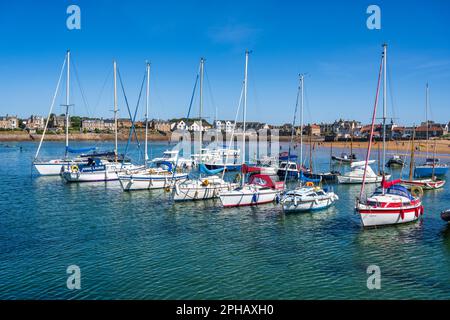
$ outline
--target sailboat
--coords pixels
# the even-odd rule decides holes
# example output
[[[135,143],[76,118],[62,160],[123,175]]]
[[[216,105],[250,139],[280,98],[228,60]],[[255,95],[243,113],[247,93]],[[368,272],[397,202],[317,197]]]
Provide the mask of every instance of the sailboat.
[[[414,128],[412,137],[411,146],[411,156],[409,172],[409,178],[406,180],[402,179],[401,184],[409,189],[415,189],[419,188],[418,192],[421,192],[423,190],[433,190],[441,188],[445,185],[446,180],[438,179],[433,173],[432,178],[413,178],[414,159],[415,143],[414,145],[415,135],[415,128]]]
[[[331,190],[326,189],[314,184],[313,182],[320,183],[321,179],[313,179],[305,177],[303,171],[300,172],[299,186],[292,190],[287,191],[282,197],[280,201],[281,204],[285,213],[310,211],[324,209],[330,206],[340,198]],[[300,84],[298,89],[297,98],[292,126],[291,139],[289,147],[289,154],[294,134],[295,121],[297,112],[299,93],[301,92],[301,122],[300,126],[301,130],[300,137],[300,163],[302,163],[303,153],[303,112],[304,90],[304,75],[300,74]],[[310,140],[310,170],[312,170],[312,156],[311,137]],[[285,175],[285,181],[286,183],[288,173],[286,170]]]
[[[33,165],[39,174],[47,176],[56,175],[60,175],[62,172],[64,167],[68,167],[70,163],[75,163],[79,164],[87,162],[86,156],[82,157],[79,156],[72,159],[69,157],[69,153],[83,153],[95,150],[96,148],[73,149],[69,147],[69,107],[73,105],[70,102],[70,50],[67,50],[59,79],[49,112],[41,138],[40,142],[33,161]],[[64,107],[65,107],[65,153],[64,158],[53,159],[46,161],[39,159],[39,155],[52,113],[53,108],[63,73],[64,69],[66,69],[66,95]]]
[[[117,115],[118,110],[117,105],[117,72],[116,74],[117,68],[116,61],[113,62],[114,80],[114,124],[115,138],[114,159],[103,158],[95,155],[87,158],[87,163],[70,162],[69,166],[63,169],[62,176],[66,182],[87,182],[110,181],[118,180],[118,171],[127,170],[135,168],[135,167],[129,160],[124,157],[119,158],[118,151],[118,138]]]
[[[279,195],[280,191],[284,189],[284,183],[278,180],[276,176],[272,176],[256,173],[250,175],[246,184],[245,179],[245,172],[242,172],[243,177],[241,180],[241,186],[233,190],[220,192],[219,197],[221,202],[224,207],[249,206],[273,202]],[[243,120],[243,126],[242,137],[243,141],[242,146],[242,165],[245,165],[246,154],[246,150],[245,146],[246,142],[246,136],[245,132],[246,128],[246,115],[247,107],[248,63],[249,51],[246,51],[245,56],[244,87]]]
[[[169,188],[173,186],[174,182],[186,180],[188,176],[188,173],[178,172],[177,168],[179,151],[171,152],[165,152],[163,158],[157,159],[153,159],[151,168],[147,168],[149,158],[148,155],[148,121],[149,105],[150,83],[150,63],[146,63],[146,101],[145,124],[144,161],[144,168],[138,168],[123,170],[118,174],[118,178],[124,191],[141,190],[154,189]]]
[[[439,159],[435,155],[431,158],[428,158],[428,151],[429,129],[428,113],[429,105],[429,86],[427,82],[426,87],[426,153],[427,157],[425,163],[420,165],[416,166],[414,172],[414,176],[418,178],[428,177],[443,176],[447,174],[448,170],[448,164],[441,163]]]
[[[420,198],[412,195],[404,186],[400,185],[401,179],[388,182],[383,170],[383,179],[380,187],[377,188],[373,194],[366,198],[363,198],[366,174],[364,173],[363,180],[359,196],[357,199],[355,209],[360,215],[363,227],[370,227],[384,225],[397,224],[411,222],[418,220],[423,213],[423,206]],[[366,168],[368,165],[374,131],[374,127],[380,87],[381,75],[383,74],[383,163],[385,163],[385,157],[386,151],[385,147],[386,109],[386,71],[387,45],[383,43],[383,52],[379,72],[377,89],[372,119],[370,136],[366,158]]]
[[[201,148],[202,142],[202,133],[200,130],[200,153],[194,157],[199,163],[200,178],[196,179],[191,179],[183,181],[176,181],[173,193],[173,200],[177,201],[198,200],[204,200],[218,197],[219,193],[222,191],[229,191],[238,187],[238,183],[233,183],[225,181],[224,178],[225,167],[210,169],[204,164],[204,160],[210,160],[210,159],[224,156],[228,157],[228,153],[225,151],[215,153],[208,149],[206,150]],[[200,123],[202,123],[203,99],[204,58],[201,58],[200,63],[200,86],[199,113]],[[222,172],[221,176],[217,175]],[[228,161],[224,161],[225,164]]]

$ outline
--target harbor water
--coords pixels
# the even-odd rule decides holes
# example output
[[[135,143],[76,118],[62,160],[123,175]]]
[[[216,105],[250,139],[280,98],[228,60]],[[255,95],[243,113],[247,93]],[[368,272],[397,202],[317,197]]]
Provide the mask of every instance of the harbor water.
[[[320,212],[285,215],[276,203],[254,207],[222,208],[219,200],[176,203],[171,202],[169,193],[163,190],[123,192],[118,182],[67,184],[59,177],[40,177],[32,172],[31,162],[38,144],[31,142],[0,143],[0,170],[1,186],[0,209],[0,299],[450,299],[450,226],[440,219],[440,212],[450,207],[450,184],[441,190],[424,192],[423,203],[425,210],[423,219],[417,223],[365,230],[354,210],[355,198],[359,193],[360,185],[331,185],[340,198],[335,206]],[[81,269],[81,290],[67,289],[67,268],[75,264]],[[369,290],[367,268],[376,265],[381,271],[381,289]],[[60,156],[65,146],[59,142],[46,142],[40,154],[44,157]],[[329,150],[318,147],[314,156],[316,167],[326,170],[329,166]],[[150,143],[152,157],[160,156],[168,147],[167,142]],[[361,159],[366,150],[357,150]],[[77,147],[84,147],[89,143],[76,143]],[[101,149],[112,143],[99,143]]]

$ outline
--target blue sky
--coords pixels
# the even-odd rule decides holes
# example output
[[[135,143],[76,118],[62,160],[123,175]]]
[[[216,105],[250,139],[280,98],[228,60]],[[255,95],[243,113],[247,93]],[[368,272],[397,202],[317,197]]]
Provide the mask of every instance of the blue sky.
[[[382,43],[387,41],[392,94],[389,98],[388,115],[397,117],[400,123],[418,123],[424,119],[425,83],[430,82],[431,119],[448,122],[450,118],[450,1],[422,1],[158,1],[46,1],[0,2],[0,114],[15,114],[22,116],[47,113],[66,49],[70,48],[80,81],[88,102],[88,107],[83,103],[79,88],[73,76],[72,95],[75,115],[112,117],[112,60],[117,59],[131,105],[135,105],[145,66],[145,60],[151,61],[151,118],[185,117],[200,57],[206,57],[205,114],[212,121],[217,108],[219,118],[234,119],[242,82],[245,49],[251,49],[249,69],[248,120],[279,124],[292,121],[299,72],[307,72],[305,121],[310,122],[331,121],[338,118],[353,119],[369,122],[375,93],[377,72]],[[368,30],[366,26],[366,9],[371,3],[381,6],[381,30]],[[67,30],[66,25],[66,9],[72,3],[81,7],[81,30]],[[126,116],[124,101],[120,96],[121,115]],[[65,96],[59,95],[57,104],[62,104]],[[58,106],[55,113],[63,113],[62,108]]]

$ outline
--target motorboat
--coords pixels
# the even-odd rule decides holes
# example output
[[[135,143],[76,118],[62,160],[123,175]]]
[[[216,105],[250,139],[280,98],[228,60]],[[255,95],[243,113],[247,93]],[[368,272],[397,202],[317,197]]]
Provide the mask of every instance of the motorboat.
[[[344,164],[349,164],[357,160],[357,158],[355,154],[353,153],[349,154],[345,153],[341,153],[341,155],[340,156],[336,156],[332,155],[331,158],[334,161]]]
[[[386,166],[387,167],[402,167],[405,165],[405,161],[403,156],[399,155],[394,155],[387,161]]]
[[[360,184],[363,182],[364,172],[366,170],[365,183],[380,183],[384,177],[381,175],[377,175],[372,169],[369,165],[366,166],[366,161],[360,161],[351,163],[351,171],[344,173],[337,177],[339,184]],[[371,164],[375,162],[375,160],[371,160],[367,163]],[[390,175],[385,175],[385,179],[390,179]]]
[[[446,209],[448,210],[445,210],[441,212],[441,216],[442,220],[447,221],[445,222],[450,222],[450,209]]]

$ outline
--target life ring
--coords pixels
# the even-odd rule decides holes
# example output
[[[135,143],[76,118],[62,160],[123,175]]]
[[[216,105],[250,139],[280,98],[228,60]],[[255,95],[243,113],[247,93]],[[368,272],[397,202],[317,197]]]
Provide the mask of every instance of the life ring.
[[[202,186],[206,186],[205,187],[209,185],[209,183],[208,179],[205,179],[204,181],[203,179]]]
[[[71,171],[74,172],[78,172],[79,170],[78,164],[77,166],[76,164],[71,166]]]
[[[411,189],[411,194],[415,197],[420,198],[422,197],[424,193],[422,188],[419,186],[413,186]]]
[[[310,181],[308,181],[307,183],[306,181],[306,186],[309,187],[313,187],[314,185],[314,183]]]

